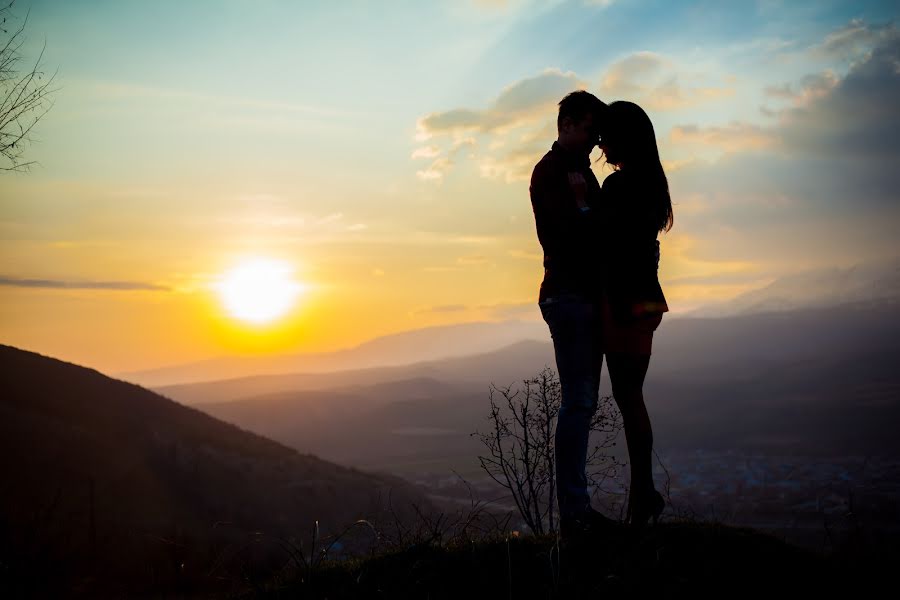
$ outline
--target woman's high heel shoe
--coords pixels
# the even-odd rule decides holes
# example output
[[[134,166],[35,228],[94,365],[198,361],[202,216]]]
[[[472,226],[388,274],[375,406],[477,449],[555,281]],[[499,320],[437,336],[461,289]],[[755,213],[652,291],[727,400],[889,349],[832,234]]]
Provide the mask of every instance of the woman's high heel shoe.
[[[657,523],[659,518],[665,507],[665,501],[662,495],[653,488],[650,492],[636,496],[632,493],[629,498],[629,503],[625,521],[633,530],[642,530],[647,524],[648,520],[652,519],[654,527]]]

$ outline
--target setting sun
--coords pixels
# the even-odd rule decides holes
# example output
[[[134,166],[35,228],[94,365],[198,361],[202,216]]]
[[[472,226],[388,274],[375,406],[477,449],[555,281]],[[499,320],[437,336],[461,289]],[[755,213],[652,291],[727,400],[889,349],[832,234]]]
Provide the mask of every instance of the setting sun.
[[[293,269],[289,263],[280,260],[264,258],[244,260],[222,276],[221,280],[214,285],[224,306],[232,316],[241,320],[257,323],[264,323],[280,317],[293,307],[297,298],[307,287],[291,278]]]

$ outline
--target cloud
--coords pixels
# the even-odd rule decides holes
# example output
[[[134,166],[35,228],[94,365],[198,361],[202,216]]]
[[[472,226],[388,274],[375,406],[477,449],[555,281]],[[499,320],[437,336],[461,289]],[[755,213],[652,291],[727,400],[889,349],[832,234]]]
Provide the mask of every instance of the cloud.
[[[241,208],[236,210],[217,214],[213,217],[204,214],[196,220],[200,223],[208,224],[211,217],[219,224],[231,226],[242,231],[253,229],[286,228],[294,229],[303,228],[320,229],[331,228],[344,218],[344,214],[338,212],[322,215],[301,214],[292,209],[292,199],[286,197],[269,194],[249,194],[236,197]]]
[[[891,28],[891,34],[869,52],[865,59],[853,65],[846,76],[806,105],[784,111],[779,129],[784,145],[793,150],[819,156],[840,154],[849,157],[873,159],[877,158],[896,159],[900,154],[900,95],[900,34]]]
[[[870,49],[881,44],[897,35],[897,30],[893,23],[878,25],[870,25],[859,19],[853,19],[849,23],[826,36],[822,43],[814,48],[814,53],[835,57],[849,59],[855,59],[868,53]]]
[[[626,92],[642,88],[636,82],[656,75],[662,71],[673,68],[671,61],[656,53],[641,50],[613,63],[607,70],[601,82],[601,88],[622,90]]]
[[[307,220],[304,216],[285,214],[281,215],[259,214],[248,213],[250,214],[236,214],[230,215],[226,214],[215,217],[216,222],[223,224],[228,224],[235,225],[241,228],[288,228],[292,229],[302,227],[307,225]],[[203,220],[208,221],[205,217]]]
[[[461,135],[469,133],[489,133],[501,131],[532,122],[545,116],[547,109],[556,105],[566,94],[577,89],[585,89],[585,84],[572,72],[563,72],[552,67],[533,77],[523,79],[506,86],[492,102],[485,109],[460,108],[430,113],[420,118],[417,123],[417,139],[421,141],[440,135]]]
[[[841,76],[826,70],[765,91],[770,98],[788,102],[789,106],[774,113],[768,125],[734,122],[717,126],[681,126],[672,130],[672,140],[687,144],[714,144],[727,152],[714,161],[693,160],[668,175],[675,211],[675,228],[662,239],[661,280],[672,288],[672,304],[694,301],[705,293],[727,295],[790,270],[824,267],[897,255],[895,223],[900,222],[900,168],[900,75],[900,40],[885,35]],[[693,242],[689,248],[671,244],[685,235]],[[715,264],[725,260],[726,269]]]
[[[445,305],[424,307],[411,310],[411,314],[415,315],[419,314],[436,313],[451,313],[464,312],[469,310],[469,307],[463,304],[451,304]]]
[[[433,181],[440,182],[443,178],[445,174],[454,164],[450,158],[446,157],[440,157],[435,159],[427,169],[419,170],[416,173],[418,178],[425,181]]]
[[[766,95],[777,99],[790,100],[794,105],[805,106],[818,99],[827,95],[835,86],[839,80],[838,76],[830,69],[825,71],[804,76],[797,85],[789,83],[776,86],[768,86],[763,90]]]
[[[532,252],[518,249],[508,250],[508,255],[514,258],[532,261],[542,261],[544,257],[542,252]]]
[[[347,240],[347,233],[358,233],[370,228],[368,223],[348,221],[344,213],[336,212],[316,215],[310,214],[297,214],[281,199],[272,196],[265,202],[259,201],[260,196],[245,208],[234,212],[218,214],[213,218],[225,235],[246,236],[258,236],[270,243],[277,243],[278,239],[290,244],[298,243],[298,232],[302,232],[302,239],[308,244]],[[212,216],[197,216],[184,219],[201,226],[208,227]]]
[[[445,156],[439,156],[440,150],[435,146],[428,146],[438,151],[433,155],[437,156],[428,168],[417,171],[417,177],[424,181],[433,181],[439,184],[443,179],[444,175],[454,166],[456,156],[463,148],[473,148],[477,143],[474,137],[457,138],[450,147]],[[413,158],[416,158],[415,152]]]
[[[545,142],[541,143],[534,142],[527,145],[518,147],[499,156],[488,155],[481,157],[479,168],[480,173],[483,177],[503,180],[509,183],[528,180],[535,165],[543,154],[549,150],[549,143]]]
[[[492,115],[486,111],[482,112],[469,109],[453,109],[448,111],[432,113],[420,118],[417,124],[418,135],[416,139],[425,140],[439,134],[445,134],[457,132],[465,132],[471,130],[488,130],[495,126],[496,122],[501,121],[503,117]]]
[[[171,291],[170,287],[147,283],[123,281],[76,281],[4,277],[0,276],[0,286],[54,289],[89,289],[112,290],[136,290],[159,291]]]
[[[666,280],[665,284],[678,286],[685,285],[720,286],[724,285],[743,284],[751,283],[758,284],[764,282],[768,283],[773,278],[763,275],[762,277],[758,272],[738,273],[734,273],[726,272],[726,273],[707,275],[699,275],[678,277]]]
[[[891,28],[891,35],[880,36],[881,43],[870,50],[864,59],[854,64],[842,79],[830,70],[804,76],[798,82],[766,87],[764,91],[768,96],[792,101],[793,106],[777,111],[769,111],[769,115],[777,118],[777,123],[767,126],[738,122],[716,126],[678,125],[671,130],[670,139],[673,143],[713,146],[729,152],[752,151],[770,148],[776,148],[781,155],[857,160],[862,159],[890,161],[900,157],[900,100],[900,33]]]
[[[468,318],[484,318],[498,320],[505,320],[526,317],[533,319],[540,319],[540,313],[536,300],[531,299],[521,302],[502,302],[491,304],[470,305],[462,304],[453,304],[419,307],[409,312],[413,316],[425,314],[450,314],[469,313]]]
[[[339,213],[332,213],[317,219],[316,224],[321,225],[332,223],[338,221],[342,219],[344,215],[338,212]]]
[[[464,148],[472,148],[476,146],[478,141],[473,137],[468,137],[464,138],[460,138],[456,139],[450,148],[448,152],[448,156],[453,157]]]
[[[746,123],[734,122],[727,125],[721,126],[700,127],[695,125],[685,125],[673,127],[670,133],[670,141],[675,144],[714,146],[728,152],[734,152],[749,149],[760,149],[772,146],[777,142],[777,137],[773,132],[762,127]]]
[[[685,159],[674,159],[670,160],[664,159],[661,160],[663,166],[666,173],[670,173],[676,170],[681,169],[696,162],[696,158],[689,158]]]
[[[629,55],[613,63],[602,76],[599,87],[600,97],[606,99],[626,98],[639,104],[647,109],[663,111],[680,109],[733,96],[734,88],[723,86],[705,86],[685,87],[679,81],[679,75],[687,72],[672,60],[660,54],[647,51],[641,51]]]
[[[507,302],[476,306],[476,310],[486,311],[488,318],[504,320],[514,318],[529,317],[535,319],[540,319],[540,310],[535,300],[530,299],[522,302]]]
[[[556,135],[556,106],[565,95],[576,89],[588,89],[577,74],[550,68],[535,76],[522,79],[505,87],[486,108],[463,107],[428,114],[418,119],[416,141],[448,138],[456,140],[445,154],[436,157],[428,168],[417,170],[418,179],[439,183],[455,163],[454,154],[461,140],[471,139],[474,148],[476,136],[491,136],[485,145],[488,151],[472,152],[482,177],[497,179],[510,183],[527,180],[535,164],[549,148],[549,143]],[[637,52],[615,62],[607,70],[600,83],[601,97],[625,97],[638,101],[651,110],[670,110],[712,101],[733,95],[733,88],[721,86],[700,86],[686,87],[680,84],[676,72],[680,71],[675,63],[662,55],[650,52]],[[436,143],[414,150],[414,157],[432,157]],[[686,139],[697,132],[687,131],[678,132]],[[718,132],[718,136],[724,140],[728,132]],[[514,131],[519,139],[513,142]],[[735,143],[732,135],[729,147]],[[757,147],[760,138],[755,136]]]
[[[462,269],[461,267],[445,266],[431,266],[427,267],[423,267],[423,272],[444,272],[461,271]]]
[[[460,271],[467,267],[492,264],[490,265],[496,268],[496,264],[491,263],[487,256],[479,254],[476,255],[468,255],[457,257],[455,265],[440,265],[423,267],[422,270],[426,272],[443,272]]]
[[[412,159],[423,158],[434,158],[440,154],[440,148],[434,145],[430,145],[426,146],[420,147],[414,150],[411,156]]]
[[[480,265],[488,263],[488,258],[483,255],[470,255],[468,256],[462,256],[457,259],[457,263],[463,265]]]

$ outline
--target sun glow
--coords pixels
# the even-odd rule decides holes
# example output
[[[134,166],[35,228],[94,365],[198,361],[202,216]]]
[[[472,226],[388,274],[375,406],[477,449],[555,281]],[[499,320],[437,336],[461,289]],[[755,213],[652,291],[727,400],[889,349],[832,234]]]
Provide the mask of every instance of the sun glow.
[[[265,258],[246,259],[223,275],[220,281],[214,285],[226,309],[232,316],[241,320],[256,323],[263,323],[271,321],[283,315],[294,306],[296,300],[307,287],[303,284],[295,281],[292,276],[293,268],[287,261]]]

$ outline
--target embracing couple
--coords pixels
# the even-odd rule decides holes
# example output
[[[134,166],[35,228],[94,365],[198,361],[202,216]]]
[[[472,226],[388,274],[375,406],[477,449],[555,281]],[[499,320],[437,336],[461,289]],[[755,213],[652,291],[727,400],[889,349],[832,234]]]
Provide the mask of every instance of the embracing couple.
[[[651,464],[653,437],[642,389],[650,358],[653,334],[668,308],[658,280],[659,245],[656,234],[671,229],[673,216],[667,180],[661,164],[651,120],[635,103],[618,101],[608,105],[586,91],[573,91],[559,102],[558,138],[534,168],[529,188],[538,237],[544,252],[544,275],[539,294],[539,305],[552,337],[561,388],[561,403],[555,436],[557,483],[561,534],[565,537],[618,525],[591,507],[585,470],[591,420],[598,407],[601,366],[605,355],[614,398],[622,416],[628,449],[631,477],[626,524],[636,529],[657,518],[666,504],[653,483]],[[600,184],[591,169],[589,154],[598,145],[614,171]]]

